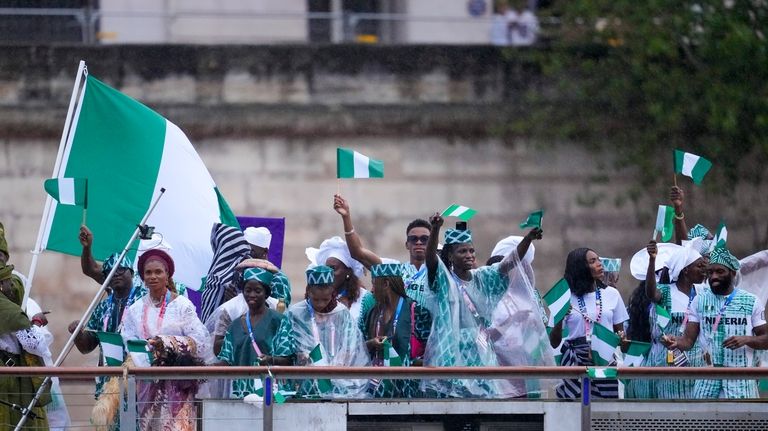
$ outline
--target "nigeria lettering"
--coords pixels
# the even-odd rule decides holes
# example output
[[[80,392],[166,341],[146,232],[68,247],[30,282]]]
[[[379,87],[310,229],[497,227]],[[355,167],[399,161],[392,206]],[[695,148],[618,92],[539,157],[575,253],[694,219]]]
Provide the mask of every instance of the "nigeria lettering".
[[[747,317],[723,317],[720,321],[720,325],[736,325],[747,326]],[[714,317],[705,317],[704,319],[705,323],[710,325],[714,325],[716,318]]]

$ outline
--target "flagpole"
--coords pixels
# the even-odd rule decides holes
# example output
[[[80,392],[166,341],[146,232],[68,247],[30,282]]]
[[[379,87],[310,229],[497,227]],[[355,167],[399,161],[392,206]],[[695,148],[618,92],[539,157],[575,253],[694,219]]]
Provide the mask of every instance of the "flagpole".
[[[52,366],[59,367],[73,347],[76,336],[82,331],[93,311],[96,307],[119,266],[120,265],[116,264],[110,270],[100,288],[93,298],[89,306],[80,319],[77,326],[72,333]],[[116,262],[121,262],[127,253],[129,249],[138,236],[142,228],[146,223],[148,219],[165,192],[165,188],[161,188],[159,194],[155,199],[134,231],[118,258]],[[32,410],[36,405],[40,397],[51,380],[51,376],[46,376],[30,403],[24,411],[22,417],[15,427],[15,431],[21,431],[28,417]]]
[[[75,115],[79,115],[79,107],[82,103],[82,96],[85,86],[80,92],[80,86],[82,78],[87,72],[85,63],[82,59],[79,63],[74,85],[56,158],[51,178],[58,177],[65,148],[71,140],[71,127],[78,122],[73,118],[76,102],[79,99],[78,109]],[[24,308],[30,295],[39,255],[41,252],[44,231],[49,219],[52,203],[52,199],[50,195],[46,194],[46,201],[43,212],[34,250],[31,251],[32,258],[27,276],[28,283],[25,289],[21,307]],[[78,98],[78,93],[80,93],[80,97]]]

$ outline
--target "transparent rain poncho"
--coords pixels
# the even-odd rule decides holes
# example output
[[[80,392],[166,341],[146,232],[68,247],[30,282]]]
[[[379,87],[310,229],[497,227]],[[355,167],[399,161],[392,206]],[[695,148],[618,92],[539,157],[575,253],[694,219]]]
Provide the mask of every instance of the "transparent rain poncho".
[[[513,365],[555,365],[545,327],[545,315],[532,281],[533,272],[529,261],[520,261],[515,250],[503,262],[471,270],[473,280],[466,282],[461,280],[439,260],[435,281],[431,280],[427,300],[434,310],[432,331],[425,351],[425,366],[482,366]],[[428,396],[451,397],[501,397],[525,395],[530,390],[523,381],[507,381],[484,379],[453,379],[449,380],[425,380],[423,386]],[[507,274],[500,273],[500,267],[508,262],[513,267]],[[541,385],[532,380],[530,391],[538,393]]]
[[[330,313],[320,313],[310,309],[309,301],[305,300],[292,305],[286,313],[291,322],[293,329],[294,343],[297,365],[318,366],[365,366],[370,364],[369,358],[361,332],[346,307],[339,303]],[[326,378],[298,381],[297,396],[329,398],[364,398],[368,379],[332,379],[329,386]],[[322,360],[310,358],[310,353],[319,343],[322,356]]]

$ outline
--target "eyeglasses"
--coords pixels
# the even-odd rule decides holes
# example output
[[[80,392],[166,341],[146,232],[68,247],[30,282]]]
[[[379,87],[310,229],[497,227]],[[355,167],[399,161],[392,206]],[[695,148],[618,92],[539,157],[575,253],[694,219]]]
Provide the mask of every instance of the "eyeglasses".
[[[415,235],[408,235],[407,237],[407,241],[411,243],[417,243],[419,242],[427,244],[429,237],[428,235],[423,235],[419,236]]]
[[[117,276],[123,275],[125,273],[129,270],[129,268],[123,267],[118,267],[115,271],[114,275]]]

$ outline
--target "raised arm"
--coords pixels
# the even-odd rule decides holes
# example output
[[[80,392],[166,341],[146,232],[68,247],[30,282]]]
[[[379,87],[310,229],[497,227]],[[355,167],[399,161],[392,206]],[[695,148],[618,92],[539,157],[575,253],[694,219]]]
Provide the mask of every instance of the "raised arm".
[[[334,197],[334,210],[342,217],[345,239],[352,258],[362,263],[369,271],[372,266],[382,262],[381,258],[371,251],[363,247],[361,239],[355,230],[351,220],[351,215],[348,202],[337,193]]]
[[[426,262],[427,267],[428,285],[431,286],[436,276],[438,265],[438,261],[439,257],[437,252],[437,248],[440,230],[444,222],[443,216],[436,212],[430,219],[431,227],[429,239],[427,243],[425,263]]]
[[[101,271],[101,265],[98,264],[92,254],[93,234],[84,224],[80,229],[79,240],[82,246],[81,259],[81,267],[83,274],[91,278],[100,284],[104,282],[105,278]]]
[[[559,346],[562,341],[563,323],[565,319],[564,319],[554,325],[554,326],[549,334],[549,338],[551,347],[556,348]]]
[[[676,186],[672,186],[670,192],[670,201],[674,209],[674,232],[675,244],[682,245],[682,241],[687,240],[688,239],[687,234],[688,231],[683,209],[684,193],[681,187]]]
[[[656,242],[652,240],[649,243],[646,248],[649,258],[648,268],[647,268],[645,284],[645,291],[646,297],[655,303],[659,303],[662,298],[661,292],[657,287],[655,271],[655,261],[657,256],[658,250]]]
[[[515,251],[517,253],[518,259],[509,259],[510,256],[506,256],[500,265],[499,270],[502,274],[505,274],[515,266],[515,262],[522,261],[530,246],[533,240],[541,240],[543,232],[540,228],[534,228],[526,234],[518,245]]]

